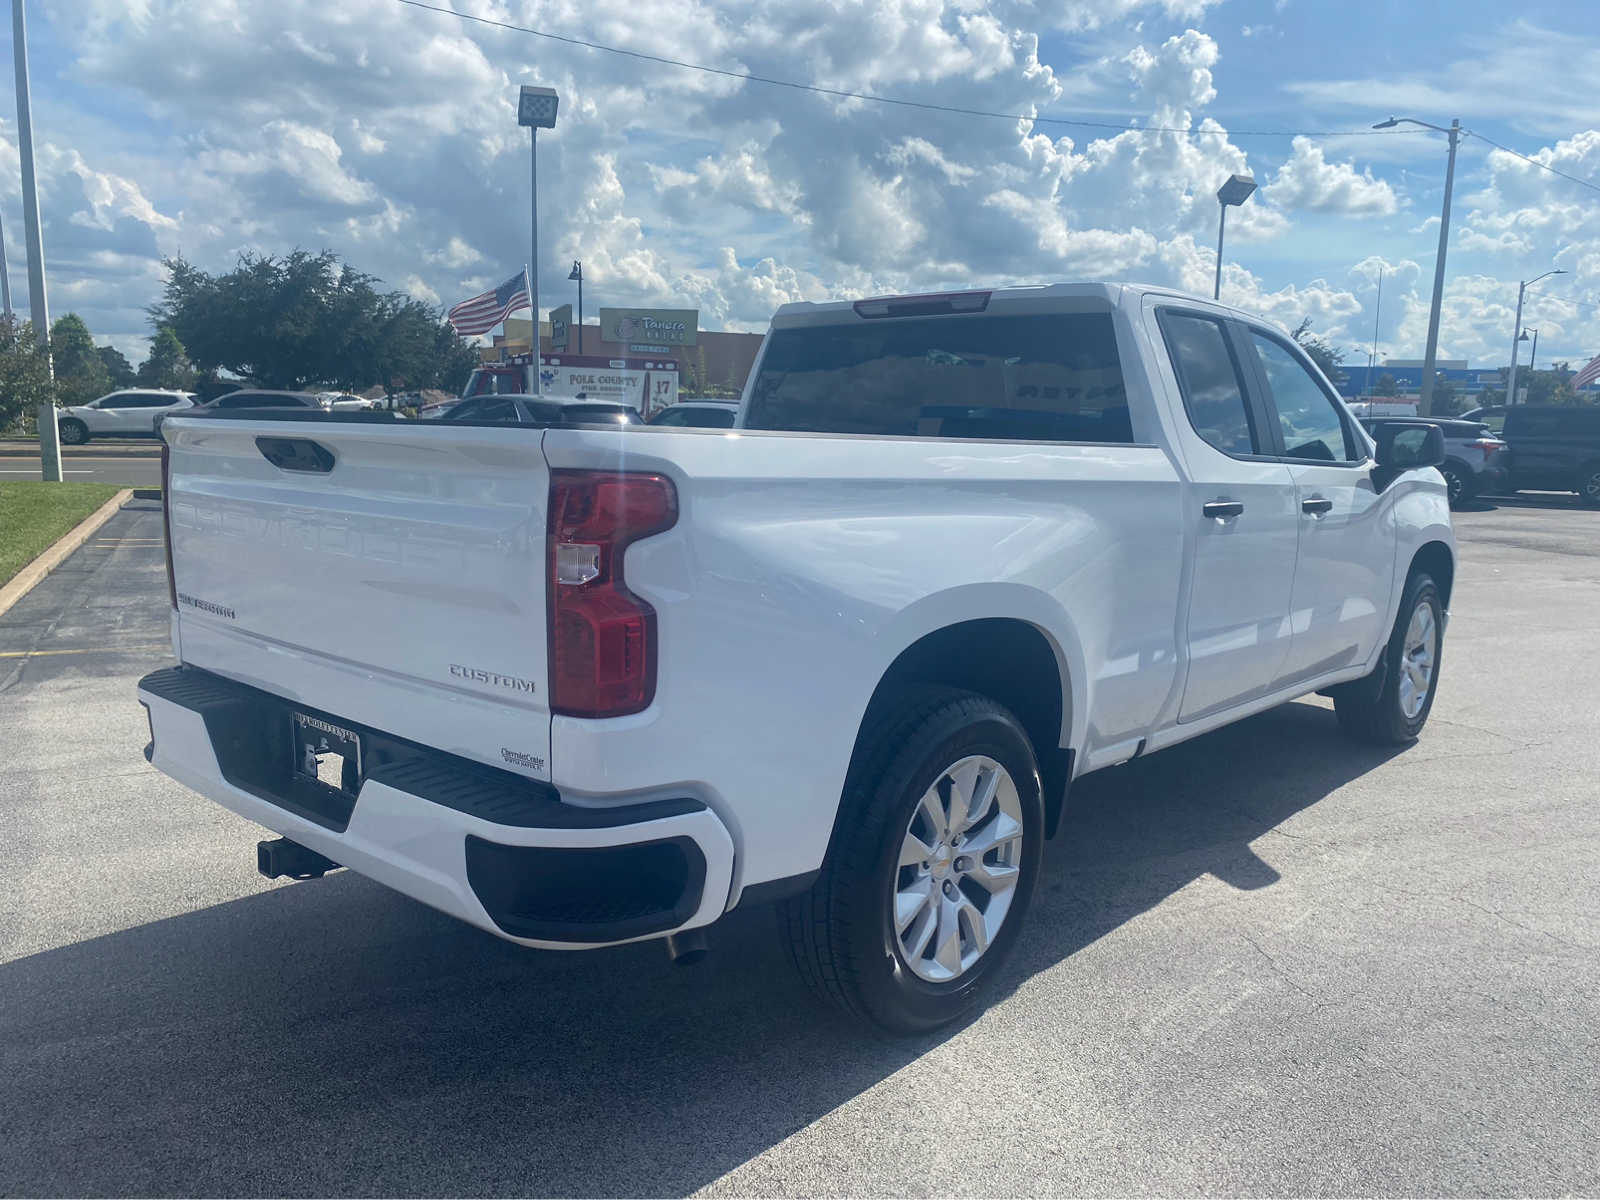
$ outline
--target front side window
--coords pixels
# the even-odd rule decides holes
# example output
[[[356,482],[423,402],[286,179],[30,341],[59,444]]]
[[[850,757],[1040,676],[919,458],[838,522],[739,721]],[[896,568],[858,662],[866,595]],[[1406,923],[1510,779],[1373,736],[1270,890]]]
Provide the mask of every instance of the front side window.
[[[1213,318],[1167,311],[1160,320],[1188,415],[1196,432],[1209,444],[1227,454],[1237,456],[1261,453],[1237,367],[1221,323]]]
[[[1252,330],[1250,336],[1266,379],[1283,439],[1285,456],[1294,459],[1334,462],[1351,462],[1357,458],[1354,447],[1336,406],[1305,365],[1282,342]]]
[[[1112,321],[1109,313],[880,318],[848,324],[774,330],[752,390],[747,429],[917,437],[1130,443],[1133,435]]]

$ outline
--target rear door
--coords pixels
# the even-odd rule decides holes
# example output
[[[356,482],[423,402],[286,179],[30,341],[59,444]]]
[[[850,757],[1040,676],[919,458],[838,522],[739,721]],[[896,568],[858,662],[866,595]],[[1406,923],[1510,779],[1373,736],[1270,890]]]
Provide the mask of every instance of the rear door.
[[[1583,450],[1576,436],[1571,413],[1557,409],[1516,407],[1509,410],[1505,418],[1504,437],[1510,447],[1512,471],[1517,488],[1562,490],[1573,487]]]
[[[1288,615],[1296,561],[1298,516],[1295,486],[1288,468],[1273,456],[1269,436],[1247,382],[1242,348],[1228,323],[1211,314],[1164,306],[1157,317],[1181,394],[1183,418],[1176,428],[1191,479],[1180,516],[1195,529],[1195,550],[1187,617],[1188,674],[1178,720],[1194,720],[1265,694],[1278,678],[1292,639]]]
[[[1293,639],[1279,682],[1289,684],[1365,660],[1386,632],[1385,621],[1394,572],[1395,533],[1374,484],[1367,443],[1308,360],[1286,337],[1253,325],[1244,332],[1262,395],[1270,409],[1271,435],[1295,482],[1298,504],[1298,557],[1290,609]]]
[[[541,451],[542,431],[515,426],[455,427],[444,423],[374,422],[324,417],[300,421],[178,415],[162,424],[171,449],[169,495],[182,660],[259,687],[322,713],[538,778],[548,778],[547,642],[544,561],[549,473]]]
[[[137,421],[142,412],[143,399],[139,393],[131,392],[114,393],[102,399],[98,406],[99,416],[93,426],[95,433],[102,436],[119,436],[139,432]]]

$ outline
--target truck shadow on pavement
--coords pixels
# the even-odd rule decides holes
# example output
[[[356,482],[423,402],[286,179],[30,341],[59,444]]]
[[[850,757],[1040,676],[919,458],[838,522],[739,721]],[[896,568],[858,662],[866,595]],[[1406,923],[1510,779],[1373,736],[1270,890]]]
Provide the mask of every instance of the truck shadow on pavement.
[[[658,944],[588,954],[530,953],[473,930],[344,871],[28,957],[0,967],[0,1124],[9,1146],[0,1160],[0,1192],[96,1194],[678,1194],[706,1185],[880,1082],[951,1035],[895,1043],[876,1038],[815,1003],[790,971],[769,911],[737,912],[713,931],[711,958],[696,968],[672,968]],[[1081,782],[1047,863],[1034,911],[997,999],[1209,873],[1239,888],[1267,887],[1278,879],[1249,843],[1392,755],[1344,740],[1327,708],[1299,702]]]

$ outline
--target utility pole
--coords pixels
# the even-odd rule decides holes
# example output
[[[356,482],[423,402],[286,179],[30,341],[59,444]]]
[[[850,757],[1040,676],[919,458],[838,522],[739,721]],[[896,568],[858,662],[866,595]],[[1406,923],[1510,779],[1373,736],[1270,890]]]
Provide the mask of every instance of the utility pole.
[[[34,162],[24,0],[12,0],[19,151],[28,265],[30,315],[53,382],[53,365],[50,355],[50,330]],[[63,478],[56,408],[52,399],[37,410],[42,479],[59,483]]]
[[[1412,118],[1392,117],[1374,125],[1373,129],[1387,129],[1405,123],[1447,134],[1449,148],[1433,289],[1418,409],[1418,416],[1429,416],[1435,379],[1438,335],[1441,313],[1455,164],[1458,144],[1463,131],[1457,118],[1448,129]]]

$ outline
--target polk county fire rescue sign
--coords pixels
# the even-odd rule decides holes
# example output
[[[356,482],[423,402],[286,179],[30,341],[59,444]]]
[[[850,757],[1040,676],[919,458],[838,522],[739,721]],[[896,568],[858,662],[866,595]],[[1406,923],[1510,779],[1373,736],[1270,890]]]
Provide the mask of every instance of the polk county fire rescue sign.
[[[549,396],[583,397],[589,400],[625,403],[647,416],[676,401],[678,392],[678,364],[674,361],[631,358],[613,359],[590,355],[547,354],[541,356],[540,378],[543,392]]]

